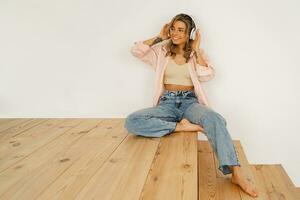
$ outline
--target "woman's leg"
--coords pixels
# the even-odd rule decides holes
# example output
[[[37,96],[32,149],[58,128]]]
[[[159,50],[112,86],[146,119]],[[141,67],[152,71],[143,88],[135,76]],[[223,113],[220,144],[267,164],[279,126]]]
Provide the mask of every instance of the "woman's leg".
[[[192,123],[201,125],[203,127],[207,137],[216,155],[219,162],[219,168],[223,174],[228,174],[233,172],[229,166],[240,166],[236,152],[230,135],[226,127],[226,120],[218,113],[209,108],[208,107],[198,103],[192,103],[185,111],[183,117],[187,119]]]
[[[204,129],[207,137],[214,150],[219,161],[219,168],[223,174],[227,174],[232,173],[232,177],[231,179],[232,183],[239,185],[246,193],[253,197],[257,197],[259,193],[256,187],[249,182],[246,178],[242,172],[240,163],[239,163],[235,149],[231,138],[227,130],[226,125],[226,120],[219,114],[207,107],[201,104],[197,103],[192,103],[185,111],[183,117],[187,119],[192,123],[201,125]]]
[[[176,127],[176,123],[179,119],[178,113],[174,112],[171,107],[159,105],[158,106],[146,108],[136,111],[127,116],[125,120],[125,128],[130,132],[137,135],[141,135],[147,137],[161,137],[174,131]]]

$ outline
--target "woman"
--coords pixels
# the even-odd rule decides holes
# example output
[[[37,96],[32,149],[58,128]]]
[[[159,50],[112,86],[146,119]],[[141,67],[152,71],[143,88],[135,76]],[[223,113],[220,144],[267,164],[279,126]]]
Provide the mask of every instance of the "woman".
[[[226,126],[226,121],[220,114],[209,108],[205,95],[201,87],[200,82],[207,81],[214,77],[214,70],[200,46],[200,33],[198,29],[194,35],[196,28],[195,23],[191,17],[182,13],[175,16],[170,23],[164,25],[158,37],[136,42],[130,52],[136,57],[153,67],[156,73],[155,92],[153,107],[145,108],[132,113],[125,119],[125,127],[131,133],[147,137],[161,137],[165,135],[180,131],[200,131],[205,133],[219,161],[219,169],[224,174],[232,174],[231,182],[238,185],[248,194],[254,197],[258,196],[257,190],[245,177],[242,172],[231,137],[228,132]]]

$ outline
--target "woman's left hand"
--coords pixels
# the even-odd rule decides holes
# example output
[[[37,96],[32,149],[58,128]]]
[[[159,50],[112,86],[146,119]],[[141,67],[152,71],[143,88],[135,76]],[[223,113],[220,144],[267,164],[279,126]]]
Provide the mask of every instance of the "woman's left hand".
[[[199,29],[197,29],[196,32],[195,40],[193,40],[192,45],[191,45],[193,50],[196,51],[198,51],[200,47],[201,37]]]

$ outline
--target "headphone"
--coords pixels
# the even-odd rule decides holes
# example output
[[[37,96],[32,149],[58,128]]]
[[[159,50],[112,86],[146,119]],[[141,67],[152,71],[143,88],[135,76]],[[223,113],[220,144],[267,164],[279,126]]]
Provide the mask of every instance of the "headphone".
[[[189,39],[194,40],[195,40],[196,34],[196,27],[195,20],[189,15],[181,13],[182,14],[178,14],[177,16],[179,15],[186,19],[190,22],[191,28],[190,34],[189,35]],[[169,35],[171,35],[170,32],[170,28],[169,31]]]

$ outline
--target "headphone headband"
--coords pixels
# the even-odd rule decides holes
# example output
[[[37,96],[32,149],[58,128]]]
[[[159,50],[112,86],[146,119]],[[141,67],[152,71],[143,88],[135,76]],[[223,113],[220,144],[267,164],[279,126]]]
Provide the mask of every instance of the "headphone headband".
[[[195,40],[196,33],[196,29],[197,29],[195,21],[193,17],[189,15],[185,14],[181,14],[186,18],[189,19],[189,20],[191,24],[191,29],[189,37],[191,40]]]
[[[196,27],[195,21],[194,20],[192,16],[185,14],[181,13],[183,14],[179,14],[182,16],[188,19],[189,19],[189,20],[191,24],[192,29],[193,28]]]

